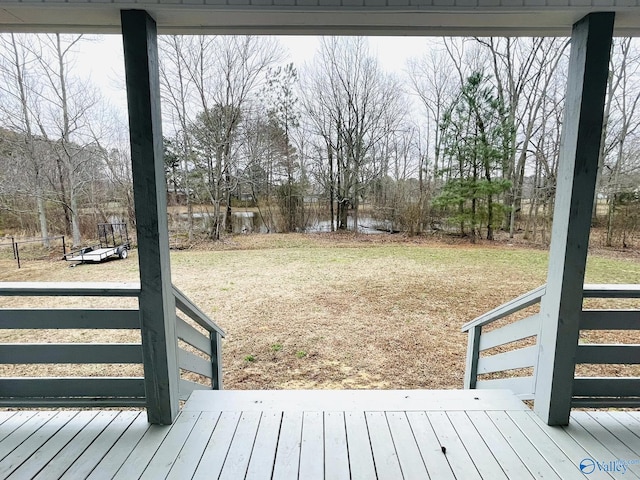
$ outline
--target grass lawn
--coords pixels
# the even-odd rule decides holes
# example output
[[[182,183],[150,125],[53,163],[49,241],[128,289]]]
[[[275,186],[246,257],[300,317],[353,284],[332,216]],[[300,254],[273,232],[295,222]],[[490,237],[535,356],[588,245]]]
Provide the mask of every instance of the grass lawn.
[[[462,388],[467,340],[459,328],[471,319],[545,282],[547,263],[546,251],[503,245],[450,245],[394,236],[292,235],[257,235],[234,237],[226,242],[196,250],[172,252],[172,281],[228,332],[223,345],[225,389],[346,388]],[[69,268],[63,261],[29,261],[19,271],[9,257],[0,258],[0,281],[116,281],[137,280],[137,251],[127,260]],[[640,259],[601,253],[590,258],[586,276],[589,283],[640,283]],[[97,332],[15,332],[0,329],[0,341],[85,341]],[[88,305],[77,299],[38,299],[50,306]],[[71,375],[69,366],[37,367],[39,374]],[[96,341],[133,341],[134,333],[122,331]],[[0,306],[34,305],[34,299],[2,298]],[[5,366],[2,375],[17,375],[34,367]],[[135,375],[135,368],[114,367],[120,372]],[[102,374],[110,366],[97,366],[90,374]],[[93,300],[92,307],[108,304],[108,300]]]

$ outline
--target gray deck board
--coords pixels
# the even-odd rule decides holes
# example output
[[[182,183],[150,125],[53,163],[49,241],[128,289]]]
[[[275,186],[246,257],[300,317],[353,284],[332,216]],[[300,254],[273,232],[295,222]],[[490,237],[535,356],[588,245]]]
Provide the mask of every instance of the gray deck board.
[[[63,478],[70,479],[87,478],[95,467],[112,448],[116,442],[130,427],[140,413],[133,411],[126,411],[118,412],[109,411],[103,412],[91,422],[83,430],[67,447],[70,451],[68,457],[64,457],[62,462],[59,456],[44,469],[40,473],[36,479],[47,480],[53,478]],[[73,460],[70,469],[66,459]],[[112,418],[111,413],[116,413]]]
[[[375,470],[368,430],[364,414],[364,412],[345,412],[345,422],[348,444],[349,464],[352,480],[365,480],[375,478]]]
[[[2,457],[2,450],[3,452],[2,442],[16,430],[24,425],[30,419],[35,416],[36,412],[32,411],[22,411],[16,413],[0,425],[0,460]],[[44,418],[39,421],[44,423]]]
[[[25,463],[11,475],[15,478],[59,478],[80,455],[95,438],[113,419],[119,413],[115,411],[105,411],[101,412],[91,411],[82,411],[70,421]]]
[[[429,412],[427,416],[435,432],[441,448],[444,447],[449,463],[454,474],[457,478],[474,479],[480,480],[481,477],[475,465],[462,441],[458,435],[445,412]]]
[[[510,417],[522,432],[558,475],[562,480],[580,479],[585,477],[576,467],[575,458],[573,462],[560,448],[559,450],[555,444],[548,442],[548,436],[535,424],[527,424],[524,422],[520,423],[516,422]]]
[[[222,412],[214,430],[206,446],[194,475],[193,480],[217,478],[221,471],[241,416],[241,412]]]
[[[198,418],[188,437],[182,446],[180,451],[167,476],[167,479],[183,479],[192,477],[197,467],[219,419],[220,414],[215,412],[203,412]]]
[[[605,445],[612,455],[608,457],[600,457],[601,460],[615,459],[638,459],[637,454],[628,447],[615,435],[605,428],[586,412],[582,411],[572,413],[572,420],[580,426],[591,435],[597,439],[601,444]],[[625,476],[633,476],[640,479],[640,465],[634,464],[629,466]]]
[[[504,437],[485,412],[466,412],[481,438],[497,461],[507,478],[523,480],[528,479],[532,480],[534,478]],[[526,412],[517,412],[522,413],[526,414]]]
[[[425,412],[406,412],[407,417],[411,427],[418,447],[427,469],[428,474],[431,479],[438,479],[449,480],[455,478],[447,456],[442,452],[441,445]]]
[[[245,477],[258,430],[261,414],[260,412],[244,412],[241,417],[232,441],[220,475],[218,480],[233,480]]]
[[[172,427],[167,426],[151,425],[146,430],[143,435],[132,450],[114,476],[114,480],[128,480],[140,477],[147,466],[156,453],[158,448]]]
[[[196,412],[186,412],[185,414],[178,416],[171,429],[165,438],[140,478],[144,479],[153,480],[166,477],[177,458],[181,450],[194,427],[199,416]]]
[[[324,417],[324,454],[325,478],[330,478],[338,480],[350,478],[350,473],[347,432],[346,429],[344,412],[325,412]],[[359,465],[354,465],[353,469],[359,469]]]
[[[0,460],[3,460],[8,455],[24,441],[55,415],[55,412],[43,412],[42,414],[27,416],[22,416],[19,414],[6,423],[11,423],[11,425],[4,425],[0,428],[1,433],[4,429],[7,433],[4,437],[0,432],[0,437],[2,440],[0,443]],[[23,423],[19,423],[21,419]]]
[[[588,457],[595,459],[611,459],[615,458],[613,453],[605,446],[573,419],[573,413],[571,421],[569,425],[562,428],[579,444],[588,452]],[[637,478],[633,472],[628,472],[625,476],[625,478]]]
[[[526,406],[509,391],[505,390],[225,390],[213,392],[206,390],[200,390],[192,393],[183,411],[265,411],[428,411],[478,410],[483,411],[527,410]]]
[[[558,449],[562,450],[566,454],[568,458],[573,459],[577,465],[579,461],[591,455],[591,453],[587,450],[573,437],[562,427],[548,427],[541,419],[531,412],[508,412],[509,416],[520,426],[521,430],[531,428],[531,423],[535,424],[551,439]]]
[[[275,480],[287,480],[293,478],[297,478],[299,465],[303,416],[302,412],[297,412],[285,411],[283,415],[272,478]]]
[[[403,476],[405,480],[422,480],[429,477],[419,449],[407,418],[405,412],[387,412],[386,416],[393,441],[395,446]]]
[[[97,462],[86,479],[90,480],[103,480],[112,479],[121,466],[129,456],[141,439],[150,428],[146,416],[143,412],[134,412],[136,416],[124,432],[117,432],[118,436],[114,444],[110,445],[107,442],[108,451],[103,457],[91,459]],[[62,478],[65,480],[72,480],[79,477],[74,474],[73,470],[77,469],[83,469],[84,462],[77,461],[67,472]],[[90,454],[91,448],[84,452],[80,460],[86,455]]]
[[[262,412],[262,414],[255,441],[253,451],[249,463],[246,476],[246,480],[266,480],[270,479],[272,475],[282,417],[282,412]]]
[[[324,469],[325,465],[324,456],[325,449],[324,442],[324,419],[323,412],[303,412],[303,419],[299,471],[299,477],[308,480],[324,479],[325,473]]]
[[[488,412],[489,417],[498,428],[520,458],[536,479],[560,479],[553,469],[517,426],[505,412]]]
[[[616,415],[609,415],[616,421],[624,426],[632,432],[637,436],[640,437],[640,420],[636,419],[627,412],[616,412]]]
[[[640,424],[635,430],[635,432],[626,425],[618,421],[607,412],[595,411],[597,412],[588,412],[589,417],[600,424],[604,428],[613,435],[635,454],[635,458],[640,458]],[[575,413],[582,414],[587,412],[577,412]],[[579,421],[580,417],[575,416]],[[619,416],[618,418],[623,418]]]
[[[307,409],[294,406],[300,393],[293,394],[286,410],[278,411],[273,408],[284,395],[281,391],[270,401],[266,392],[261,396],[267,401],[263,411],[254,405],[246,410],[235,410],[233,404],[216,404],[220,410],[204,406],[202,395],[197,401],[205,410],[197,411],[189,401],[172,426],[149,426],[144,411],[78,411],[0,412],[0,479],[137,479],[142,478],[267,480],[273,478],[314,480],[441,479],[506,478],[510,479],[639,478],[638,466],[632,464],[624,476],[598,471],[586,476],[579,471],[580,462],[587,457],[605,463],[617,459],[636,460],[640,455],[640,413],[635,411],[619,412],[600,411],[574,412],[568,427],[549,427],[528,409],[478,409],[465,394],[448,411],[440,408],[440,397],[434,410],[402,410],[402,400],[396,409],[371,409],[373,396],[370,392],[359,410],[350,394],[341,397],[348,400],[344,410]],[[398,397],[382,395],[383,406],[392,406]],[[312,407],[314,401],[307,399],[302,407]],[[249,392],[246,399],[256,399],[254,392]],[[322,396],[317,407],[330,397]],[[228,398],[239,399],[241,391]],[[499,401],[499,405],[509,405],[510,401]],[[464,409],[465,402],[472,404],[469,410]],[[332,399],[326,406],[336,407]]]
[[[69,448],[72,441],[76,439],[81,431],[92,421],[99,415],[102,417],[107,416],[114,417],[118,412],[108,412],[82,411],[70,420],[59,430],[45,442],[43,446],[36,451],[18,468],[7,478],[14,480],[19,479],[33,478],[47,465],[53,463],[52,460],[56,463],[62,463],[68,466],[77,456],[75,447]],[[49,478],[57,478],[53,476]]]
[[[11,411],[4,411],[0,412],[0,426],[3,424],[13,416],[17,414],[17,412]]]
[[[53,436],[59,431],[74,417],[80,413],[64,411],[56,414],[48,421],[37,430],[33,434],[29,436],[7,455],[3,459],[0,465],[0,478],[6,478],[17,469]]]
[[[461,440],[480,475],[484,478],[490,478],[493,480],[501,479],[508,480],[501,466],[465,412],[455,411],[447,414],[449,420],[452,424],[458,436]]]
[[[366,412],[365,416],[367,422],[377,478],[381,480],[390,480],[403,478],[398,456],[384,412]]]

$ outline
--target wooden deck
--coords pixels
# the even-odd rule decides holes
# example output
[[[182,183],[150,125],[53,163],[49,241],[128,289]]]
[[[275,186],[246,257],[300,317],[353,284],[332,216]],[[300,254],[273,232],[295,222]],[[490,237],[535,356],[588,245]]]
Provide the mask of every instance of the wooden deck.
[[[144,411],[40,411],[0,412],[0,478],[21,479],[133,479],[137,478],[270,479],[425,479],[640,478],[640,412],[573,412],[570,427],[547,427],[512,394],[504,391],[466,391],[196,391],[171,427],[148,426]],[[579,463],[595,472],[583,476]],[[618,466],[619,471],[607,473],[602,470]]]

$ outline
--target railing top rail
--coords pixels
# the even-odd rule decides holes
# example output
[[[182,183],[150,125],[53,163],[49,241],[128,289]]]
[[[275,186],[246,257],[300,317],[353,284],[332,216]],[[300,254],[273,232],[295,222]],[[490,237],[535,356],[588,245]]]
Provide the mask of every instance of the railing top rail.
[[[201,326],[211,332],[216,331],[223,337],[225,336],[225,331],[214,322],[182,292],[173,284],[173,291],[175,298],[177,308],[187,315]]]
[[[640,298],[640,284],[585,284],[583,290],[583,298]]]
[[[0,296],[88,296],[111,297],[138,297],[140,293],[140,284],[137,282],[126,283],[122,282],[13,282],[0,282]]]
[[[484,314],[465,324],[462,328],[463,332],[467,331],[472,328],[489,324],[497,320],[505,317],[525,308],[540,302],[542,297],[546,291],[546,284],[545,284],[522,295]]]

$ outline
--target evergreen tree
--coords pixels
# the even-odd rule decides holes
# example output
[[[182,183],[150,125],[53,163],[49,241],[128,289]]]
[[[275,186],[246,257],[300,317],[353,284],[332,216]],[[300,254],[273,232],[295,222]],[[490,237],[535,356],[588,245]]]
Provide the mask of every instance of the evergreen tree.
[[[503,179],[502,159],[510,153],[503,151],[512,144],[509,140],[514,134],[513,122],[508,121],[508,113],[494,93],[494,89],[482,72],[476,72],[469,76],[444,116],[441,128],[443,139],[445,157],[448,161],[448,166],[439,173],[446,178],[441,194],[434,200],[434,205],[442,208],[448,212],[455,211],[450,217],[460,225],[460,233],[465,235],[467,227],[473,240],[480,232],[480,225],[486,225],[487,239],[492,240],[495,226],[500,224],[505,208],[499,197],[510,188],[510,181]]]

